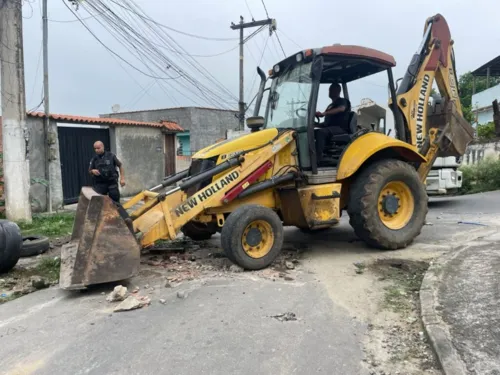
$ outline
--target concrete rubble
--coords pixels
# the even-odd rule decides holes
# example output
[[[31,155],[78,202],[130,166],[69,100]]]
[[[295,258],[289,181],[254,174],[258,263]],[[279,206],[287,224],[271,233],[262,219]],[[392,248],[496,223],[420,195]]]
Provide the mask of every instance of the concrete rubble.
[[[115,312],[121,312],[133,310],[141,308],[146,306],[150,304],[150,298],[146,296],[138,296],[130,295],[113,310]]]
[[[107,296],[106,301],[111,302],[123,301],[127,297],[128,293],[127,287],[121,286],[123,285],[119,285],[114,288],[114,290]]]

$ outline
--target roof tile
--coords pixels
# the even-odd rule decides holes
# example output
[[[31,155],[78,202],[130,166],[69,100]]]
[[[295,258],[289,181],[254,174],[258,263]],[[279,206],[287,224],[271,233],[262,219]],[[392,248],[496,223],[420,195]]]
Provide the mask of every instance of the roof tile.
[[[50,114],[50,118],[56,121],[86,124],[96,124],[116,126],[116,125],[133,126],[141,126],[161,128],[165,128],[171,131],[182,132],[185,130],[174,122],[169,121],[153,122],[145,122],[121,119],[117,118],[111,118],[91,117],[71,115],[57,114]],[[43,118],[45,117],[45,113],[41,112],[28,112],[28,116]]]

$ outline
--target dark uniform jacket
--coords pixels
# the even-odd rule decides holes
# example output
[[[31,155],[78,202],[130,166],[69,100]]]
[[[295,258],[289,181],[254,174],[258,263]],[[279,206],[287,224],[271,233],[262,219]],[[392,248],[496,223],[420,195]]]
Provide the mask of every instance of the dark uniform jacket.
[[[96,169],[100,172],[99,176],[92,175],[94,182],[98,184],[107,183],[113,183],[117,182],[118,178],[118,173],[117,168],[121,166],[122,164],[114,154],[106,150],[101,156],[97,154],[91,159],[89,169]]]

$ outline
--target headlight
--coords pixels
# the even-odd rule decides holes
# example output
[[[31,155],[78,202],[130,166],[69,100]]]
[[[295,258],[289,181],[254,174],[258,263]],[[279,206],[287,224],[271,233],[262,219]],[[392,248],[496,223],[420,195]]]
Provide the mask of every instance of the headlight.
[[[301,62],[303,60],[303,56],[302,53],[298,53],[296,56],[296,60],[297,62]]]
[[[274,70],[275,73],[279,73],[280,70],[280,66],[279,65],[275,65],[273,70]]]

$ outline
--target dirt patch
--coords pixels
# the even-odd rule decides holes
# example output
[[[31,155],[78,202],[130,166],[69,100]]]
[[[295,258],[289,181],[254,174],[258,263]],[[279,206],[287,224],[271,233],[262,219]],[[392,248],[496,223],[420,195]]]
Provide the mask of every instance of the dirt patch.
[[[424,332],[420,318],[419,303],[419,294],[420,286],[429,263],[424,261],[393,259],[379,259],[367,266],[367,271],[377,278],[379,285],[384,291],[383,296],[378,303],[379,311],[371,320],[369,324],[365,342],[366,363],[372,374],[436,374],[441,374],[440,370]]]
[[[43,257],[38,257],[38,262],[34,265],[25,266],[21,265],[17,265],[12,271],[6,274],[0,275],[0,304],[2,304],[40,289],[43,289],[58,284],[59,277],[60,261],[60,257],[51,257],[45,256]]]

